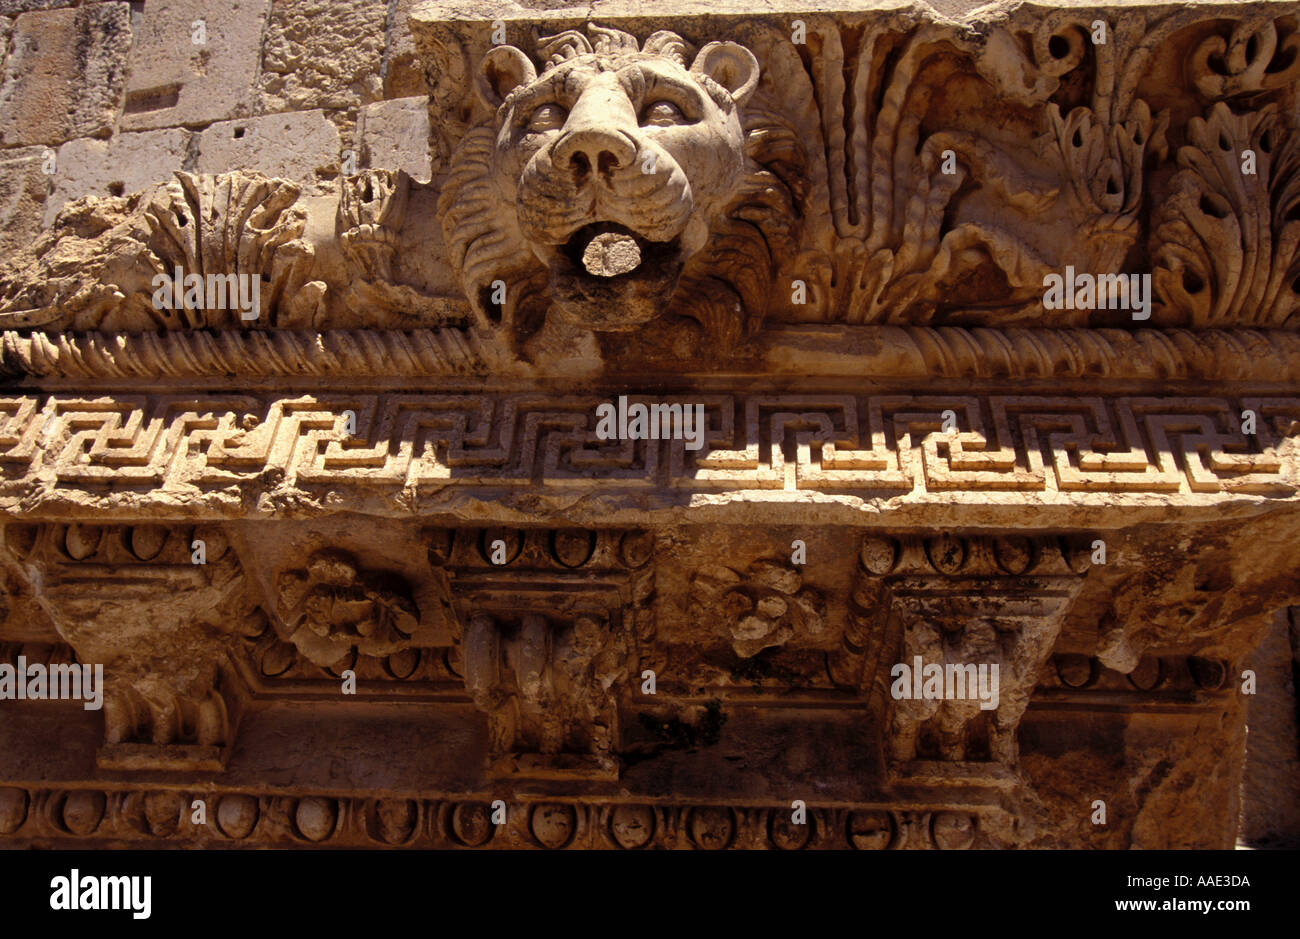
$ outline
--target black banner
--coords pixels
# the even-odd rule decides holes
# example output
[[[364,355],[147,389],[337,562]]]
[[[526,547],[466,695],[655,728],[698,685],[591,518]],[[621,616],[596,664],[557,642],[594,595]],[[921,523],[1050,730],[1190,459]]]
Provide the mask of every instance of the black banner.
[[[123,930],[187,927],[252,928],[407,928],[429,917],[446,916],[446,923],[499,928],[508,920],[546,929],[671,928],[704,926],[813,929],[859,919],[865,932],[885,923],[916,927],[918,935],[970,921],[971,925],[1012,922],[1050,910],[1055,925],[1196,916],[1220,929],[1232,929],[1245,915],[1285,915],[1294,904],[1294,852],[1221,851],[1141,852],[549,852],[176,851],[0,851],[0,885],[7,924],[109,925]]]

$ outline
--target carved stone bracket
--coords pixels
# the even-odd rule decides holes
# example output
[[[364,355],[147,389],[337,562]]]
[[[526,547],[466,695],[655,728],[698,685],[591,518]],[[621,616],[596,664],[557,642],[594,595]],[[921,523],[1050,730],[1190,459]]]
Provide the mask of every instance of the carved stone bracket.
[[[638,653],[654,636],[648,605],[654,587],[651,535],[635,531],[461,529],[430,532],[430,561],[446,577],[463,629],[460,652],[465,683],[477,707],[488,713],[494,773],[506,775],[572,775],[606,777],[617,776],[618,697],[638,668]]]
[[[75,524],[6,525],[4,553],[39,589],[34,596],[83,665],[103,665],[107,688],[104,702],[105,744],[98,754],[101,766],[118,769],[219,769],[230,752],[245,693],[227,663],[222,631],[249,610],[239,562],[219,528],[204,525],[196,529],[145,524],[100,526]]]
[[[897,771],[918,760],[987,763],[1010,767],[1017,761],[1016,728],[1060,631],[1063,617],[1079,590],[1089,559],[1052,537],[959,537],[945,534],[926,538],[869,536],[862,544],[860,582],[855,589],[856,620],[876,623],[876,640],[897,654],[877,654],[876,681],[886,692],[889,758]],[[865,645],[870,634],[859,625],[836,661],[847,679],[854,660],[850,653]],[[878,631],[888,622],[886,636]]]

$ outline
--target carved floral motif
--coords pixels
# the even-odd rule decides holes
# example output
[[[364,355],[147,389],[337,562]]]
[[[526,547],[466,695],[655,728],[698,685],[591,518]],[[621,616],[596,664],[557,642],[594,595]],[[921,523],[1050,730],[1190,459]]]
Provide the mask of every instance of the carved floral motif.
[[[1200,327],[1246,324],[1271,328],[1291,328],[1300,304],[1300,145],[1274,105],[1237,115],[1222,101],[1214,106],[1207,119],[1193,118],[1188,127],[1190,142],[1178,151],[1179,170],[1172,179],[1170,197],[1158,208],[1154,221],[1155,284],[1166,303],[1166,318]]]
[[[816,641],[826,629],[826,610],[824,598],[815,590],[804,586],[802,576],[794,565],[759,559],[742,572],[720,565],[695,574],[691,584],[691,608],[694,615],[713,622],[730,637],[735,653],[742,658],[750,658],[767,648],[782,646],[794,639]]]
[[[419,613],[404,583],[385,572],[364,571],[353,556],[343,551],[325,549],[314,553],[303,568],[284,571],[277,580],[277,611],[289,631],[289,639],[310,659],[324,665],[333,664],[355,647],[368,655],[387,655],[398,650],[418,627]]]

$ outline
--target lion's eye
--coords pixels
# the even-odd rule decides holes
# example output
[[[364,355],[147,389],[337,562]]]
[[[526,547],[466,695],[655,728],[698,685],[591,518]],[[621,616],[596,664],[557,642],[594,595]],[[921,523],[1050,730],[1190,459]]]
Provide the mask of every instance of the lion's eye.
[[[664,100],[660,100],[651,104],[645,109],[642,121],[643,125],[666,126],[685,123],[686,119],[682,111],[674,103]]]
[[[567,113],[563,107],[555,104],[544,104],[533,110],[528,125],[529,132],[540,132],[558,129],[563,126]]]

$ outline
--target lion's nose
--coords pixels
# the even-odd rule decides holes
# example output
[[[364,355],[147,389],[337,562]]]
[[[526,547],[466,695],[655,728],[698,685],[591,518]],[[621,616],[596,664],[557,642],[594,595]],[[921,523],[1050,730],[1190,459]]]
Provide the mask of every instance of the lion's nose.
[[[561,166],[569,166],[581,177],[595,169],[604,175],[629,166],[636,160],[637,149],[633,141],[624,134],[595,128],[574,129],[567,133],[555,144],[553,156],[556,163]]]

